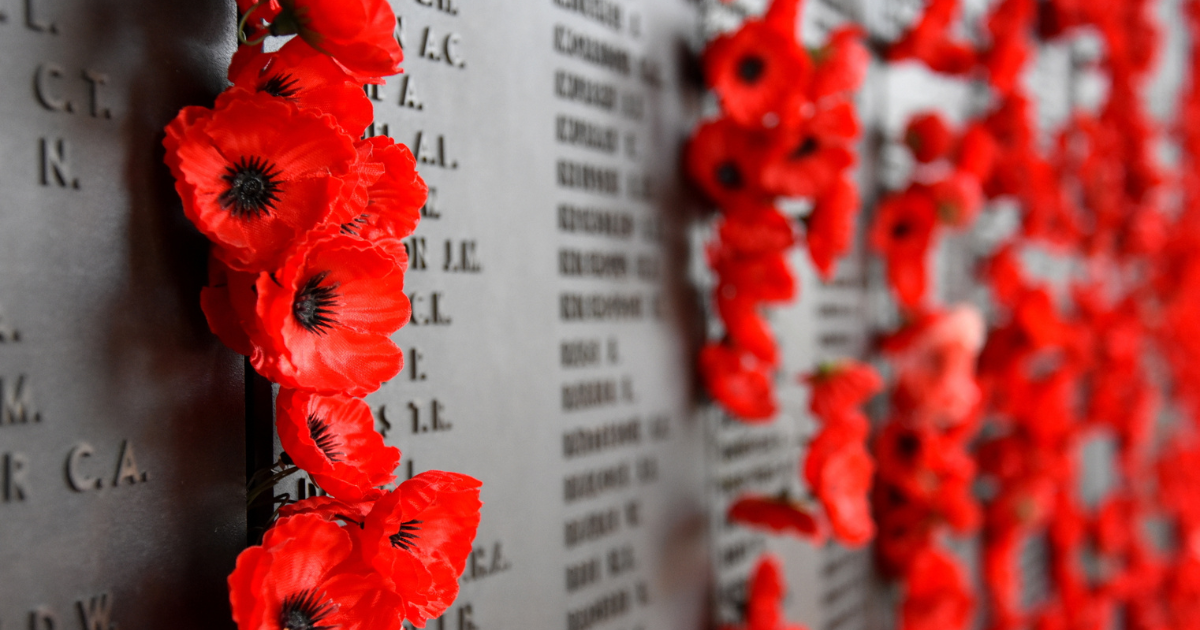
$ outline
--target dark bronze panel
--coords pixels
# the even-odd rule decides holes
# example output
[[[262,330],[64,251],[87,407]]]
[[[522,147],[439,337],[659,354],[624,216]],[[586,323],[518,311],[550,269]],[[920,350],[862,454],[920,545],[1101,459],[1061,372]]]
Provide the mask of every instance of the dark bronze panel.
[[[208,331],[198,305],[198,290],[205,278],[205,242],[183,217],[161,154],[162,128],[182,105],[210,102],[223,83],[223,70],[232,51],[232,1],[164,2],[160,0],[0,0],[0,273],[0,628],[108,630],[114,622],[123,628],[230,628],[224,579],[246,537],[244,498],[245,457],[244,384],[241,358],[222,348]]]

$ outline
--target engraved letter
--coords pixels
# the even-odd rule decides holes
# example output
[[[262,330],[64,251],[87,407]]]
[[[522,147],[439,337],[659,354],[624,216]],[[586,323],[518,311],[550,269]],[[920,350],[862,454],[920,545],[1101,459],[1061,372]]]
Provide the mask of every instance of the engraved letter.
[[[428,196],[424,205],[421,209],[421,217],[431,219],[437,219],[441,217],[437,202],[437,188],[431,186],[428,190]]]
[[[12,379],[8,379],[9,387],[4,387],[5,381],[0,379],[0,389],[3,393],[2,403],[0,403],[0,424],[28,424],[31,420],[36,423],[41,421],[41,415],[36,410],[30,400],[30,394],[25,375],[18,375],[15,380],[15,385]]]
[[[34,8],[35,0],[25,0],[26,26],[30,29],[37,32],[48,32],[53,34],[57,33],[57,26],[53,23],[46,23],[37,19]]]
[[[4,477],[3,498],[4,502],[24,501],[27,496],[27,490],[25,485],[28,461],[25,456],[19,453],[10,453],[4,455]]]
[[[437,158],[424,132],[418,132],[412,152],[421,164],[433,164],[437,163]]]
[[[424,357],[422,353],[415,347],[410,348],[408,363],[410,371],[410,380],[415,381],[421,381],[426,380],[426,373],[419,368],[419,363]]]
[[[41,138],[41,185],[50,187],[52,178],[59,187],[71,187],[75,189],[80,189],[79,179],[72,178],[70,168],[67,162],[66,141],[60,138],[56,139],[52,142],[46,138]]]
[[[459,34],[455,33],[449,33],[444,40],[444,55],[446,60],[450,65],[461,68],[465,68],[465,62],[459,53],[458,46],[461,42],[461,38]]]
[[[29,626],[30,630],[56,630],[57,626],[57,619],[53,612],[44,607],[40,607],[30,613],[30,622]]]
[[[401,81],[400,105],[411,109],[422,110],[424,105],[417,95],[415,88],[415,83],[411,75],[402,75]]]
[[[107,108],[100,107],[100,86],[105,85],[109,77],[105,74],[85,69],[82,73],[83,78],[89,82],[90,86],[90,91],[91,115],[98,118],[101,117],[107,119],[112,118],[111,111]]]
[[[86,607],[83,601],[77,601],[78,610],[85,630],[109,630],[117,625],[110,622],[111,614],[111,603],[107,592],[91,598]]]
[[[51,93],[50,84],[51,79],[58,80],[63,77],[64,70],[55,63],[44,63],[37,68],[34,81],[35,95],[42,106],[51,111],[60,111],[73,112],[73,106],[68,99],[56,97]]]
[[[128,480],[129,484],[136,484],[140,481],[145,482],[148,477],[147,473],[139,471],[134,456],[132,444],[127,440],[123,442],[121,456],[116,475],[114,479],[113,485],[118,486],[124,481]]]
[[[425,28],[422,49],[422,56],[435,61],[441,61],[441,56],[438,47],[436,34],[430,26]]]
[[[102,488],[102,480],[98,478],[93,478],[85,475],[78,470],[83,459],[90,457],[94,454],[94,450],[89,443],[84,442],[79,444],[72,449],[68,457],[66,465],[66,472],[69,483],[72,489],[77,492]]]

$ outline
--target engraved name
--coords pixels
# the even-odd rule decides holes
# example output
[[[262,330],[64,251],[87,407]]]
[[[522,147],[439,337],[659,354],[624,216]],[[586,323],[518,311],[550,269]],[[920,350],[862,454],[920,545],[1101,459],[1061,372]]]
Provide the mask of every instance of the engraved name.
[[[632,235],[634,230],[634,220],[631,214],[625,212],[602,210],[591,208],[578,207],[570,204],[560,204],[557,209],[558,227],[560,231],[566,232],[625,239]]]
[[[554,48],[558,53],[574,58],[626,75],[630,74],[633,66],[632,57],[629,51],[623,48],[591,37],[575,31],[568,27],[561,25],[556,25],[554,31]]]
[[[621,490],[628,487],[632,481],[632,472],[629,463],[622,463],[617,465],[572,475],[564,478],[564,499],[568,503],[583,499],[594,498],[601,495]]]

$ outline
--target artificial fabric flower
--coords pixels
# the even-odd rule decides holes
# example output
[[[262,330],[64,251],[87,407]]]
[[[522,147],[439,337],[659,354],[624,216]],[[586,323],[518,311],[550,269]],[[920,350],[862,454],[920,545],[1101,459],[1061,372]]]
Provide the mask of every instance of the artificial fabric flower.
[[[237,96],[238,89],[267,94],[294,103],[302,109],[310,109],[333,116],[337,123],[351,136],[359,138],[374,118],[374,109],[361,84],[328,56],[317,51],[299,39],[293,39],[276,52],[263,52],[259,47],[241,46],[235,53],[228,76],[235,89],[228,90],[218,98],[218,109],[224,101]]]
[[[959,75],[969,72],[975,66],[976,54],[969,44],[951,39],[947,32],[952,21],[958,13],[959,5],[958,0],[932,0],[925,7],[924,12],[912,29],[888,47],[886,58],[893,61],[916,59],[922,61],[933,71],[946,74]]]
[[[795,243],[795,235],[791,220],[772,206],[745,208],[737,212],[729,213],[722,218],[718,231],[719,240],[723,246],[738,255],[755,255],[776,253],[786,250]]]
[[[700,371],[708,392],[729,413],[740,420],[750,422],[767,422],[776,414],[777,407],[768,366],[759,363],[751,356],[737,348],[717,343],[710,343],[701,350],[699,358]]]
[[[261,273],[256,282],[256,313],[261,332],[256,340],[257,348],[251,359],[258,372],[283,386],[322,393],[364,396],[400,372],[404,355],[389,337],[409,320],[412,310],[403,289],[404,272],[390,255],[361,238],[332,231],[316,233],[293,247],[281,267],[272,274]]]
[[[927,284],[927,257],[933,240],[937,219],[937,208],[933,199],[924,188],[911,187],[905,191],[889,195],[880,203],[870,234],[870,242],[873,248],[885,258],[887,263],[887,278],[901,305],[914,309],[921,303],[925,295]]]
[[[837,258],[847,253],[853,244],[855,222],[860,204],[860,200],[857,186],[843,174],[815,199],[813,209],[806,221],[806,244],[811,259],[818,272],[824,280],[829,281],[833,278]]]
[[[865,80],[870,61],[870,54],[863,42],[863,31],[858,25],[850,25],[833,30],[825,45],[811,52],[811,56],[814,66],[809,96],[813,102],[818,103],[832,96],[847,95],[857,90]]]
[[[234,304],[231,282],[248,288],[252,286],[254,276],[248,273],[231,271],[222,261],[210,255],[208,265],[209,278],[207,286],[202,288],[200,294],[200,304],[210,329],[227,347],[244,356],[248,356],[254,353],[254,344],[240,315]],[[252,313],[246,313],[253,326],[254,319]]]
[[[472,549],[480,519],[479,481],[466,475],[439,471],[428,471],[415,476],[378,500],[359,528],[350,530],[358,542],[364,563],[376,570],[405,601],[404,619],[418,628],[423,628],[427,620],[441,616],[457,597],[459,578]]]
[[[859,547],[869,542],[875,535],[875,526],[870,509],[870,494],[875,467],[874,462],[861,442],[856,440],[847,443],[827,456],[820,468],[815,493],[823,506],[834,536],[838,541],[850,547]]]
[[[758,302],[785,302],[794,299],[797,291],[796,281],[783,252],[774,252],[755,255],[738,255],[721,242],[710,247],[708,253],[710,267],[714,270],[718,278],[717,292],[725,298],[742,297]]]
[[[408,148],[383,135],[358,142],[361,168],[381,171],[366,190],[366,200],[358,215],[341,225],[341,232],[357,235],[371,242],[391,255],[402,269],[407,269],[408,255],[403,240],[412,234],[420,219],[420,208],[426,203],[429,188],[416,170],[416,160]]]
[[[745,206],[754,207],[768,205],[768,197],[761,187],[761,173],[763,156],[772,139],[766,134],[745,129],[727,117],[706,121],[697,127],[688,144],[685,157],[687,169],[691,178],[707,195],[727,212],[735,212]]]
[[[963,305],[942,312],[926,314],[888,341],[886,349],[898,371],[897,385],[893,398],[893,404],[907,416],[910,423],[952,427],[970,420],[978,409],[982,394],[975,377],[975,365],[985,339],[985,324],[982,316],[974,307]]]
[[[856,161],[852,145],[861,133],[856,112],[852,103],[842,101],[828,108],[819,108],[810,116],[788,129],[774,132],[775,141],[765,149],[762,170],[762,185],[771,193],[784,196],[812,198],[825,193],[842,175]]]
[[[331,119],[263,93],[231,98],[215,111],[186,107],[167,128],[166,161],[173,173],[186,216],[214,243],[214,254],[235,270],[257,272],[276,268],[289,246],[323,224],[338,224],[350,218],[346,201],[360,183],[354,168],[357,160],[353,139],[331,123]]]
[[[742,496],[732,504],[727,513],[728,520],[750,527],[756,527],[783,534],[789,534],[819,542],[823,537],[820,523],[815,514],[804,505],[791,500],[786,497]]]
[[[744,622],[741,626],[724,628],[724,630],[804,630],[804,626],[788,624],[782,612],[782,604],[786,589],[783,573],[778,559],[770,555],[762,555],[759,560],[749,581],[745,618]]]
[[[903,630],[965,630],[973,619],[975,601],[960,562],[943,550],[930,546],[914,557],[905,581],[906,591],[901,608],[901,622],[899,627]]]
[[[811,388],[809,407],[813,414],[826,422],[849,412],[856,411],[873,396],[882,390],[883,382],[878,373],[869,365],[852,360],[844,360],[839,362],[822,364],[816,372],[803,379]]]
[[[961,228],[971,225],[982,208],[984,201],[982,188],[978,178],[972,173],[956,169],[944,178],[930,185],[930,193],[934,198],[939,219],[945,224],[951,227]]]
[[[375,421],[370,409],[362,400],[342,395],[323,396],[309,392],[281,388],[276,401],[276,425],[281,445],[297,466],[306,471],[317,485],[334,497],[347,502],[361,501],[377,489],[394,481],[401,454],[399,449],[385,445],[382,436],[374,429]]]
[[[774,0],[763,20],[747,20],[734,33],[721,35],[710,43],[704,52],[702,61],[707,82],[720,99],[724,111],[739,125],[752,128],[768,128],[792,124],[800,114],[800,110],[806,101],[805,90],[812,71],[811,61],[795,39],[796,0]]]
[[[775,337],[768,323],[759,311],[755,301],[746,297],[734,296],[726,299],[719,291],[714,299],[718,313],[725,327],[729,343],[734,346],[750,353],[765,365],[773,366],[778,364],[779,358]]]
[[[402,617],[397,613],[405,604],[384,583],[382,579],[354,562],[352,538],[343,528],[316,515],[306,514],[281,519],[265,534],[262,545],[248,548],[238,556],[236,567],[228,579],[233,617],[239,630],[287,630],[329,628],[344,630],[400,630]]]
[[[947,156],[953,147],[955,140],[954,132],[950,125],[940,113],[931,111],[915,115],[909,120],[904,133],[904,142],[918,162],[927,163]]]
[[[274,35],[298,34],[300,38],[316,50],[329,55],[359,80],[376,82],[378,78],[393,75],[400,71],[403,53],[395,36],[396,16],[387,0],[270,0],[279,4],[280,11],[270,19],[269,32]]]

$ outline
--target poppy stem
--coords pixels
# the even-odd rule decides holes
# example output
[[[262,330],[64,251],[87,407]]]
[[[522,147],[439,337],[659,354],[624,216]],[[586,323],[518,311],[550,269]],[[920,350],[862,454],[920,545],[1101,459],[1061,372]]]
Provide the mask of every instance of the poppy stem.
[[[264,493],[274,488],[277,483],[299,471],[298,467],[293,466],[282,470],[256,486],[248,490],[247,499],[247,505],[253,505],[258,498]]]
[[[241,17],[238,24],[237,36],[240,43],[246,45],[258,45],[266,38],[266,34],[252,42],[247,39],[245,32],[245,26],[250,16],[261,6],[270,0],[260,0],[250,7]]]

